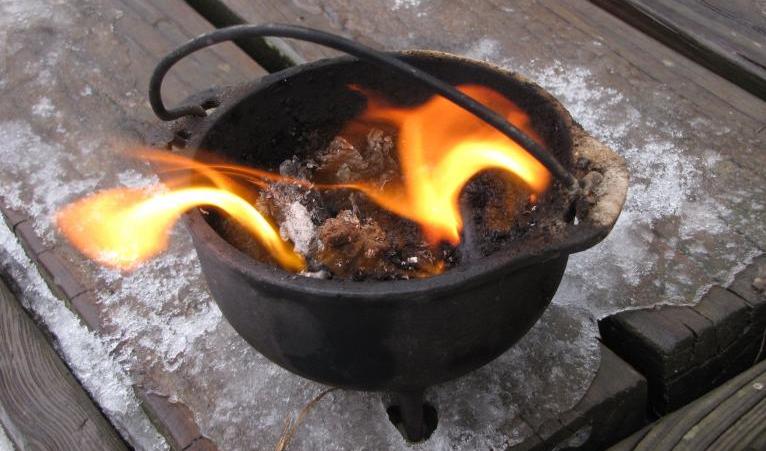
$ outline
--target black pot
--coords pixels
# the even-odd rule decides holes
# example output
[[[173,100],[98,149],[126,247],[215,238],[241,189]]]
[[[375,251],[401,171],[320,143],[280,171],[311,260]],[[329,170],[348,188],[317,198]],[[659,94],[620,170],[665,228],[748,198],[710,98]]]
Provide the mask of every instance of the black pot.
[[[499,252],[427,279],[388,281],[321,280],[300,276],[255,260],[225,241],[205,216],[195,209],[187,214],[189,227],[211,293],[231,325],[251,345],[270,360],[296,374],[328,385],[361,390],[397,392],[409,439],[418,439],[422,433],[422,394],[425,387],[459,377],[495,359],[522,337],[540,317],[555,293],[566,267],[568,254],[588,248],[602,239],[614,225],[624,200],[628,177],[621,159],[584,133],[559,103],[537,85],[491,65],[437,52],[408,52],[393,55],[449,83],[480,83],[503,93],[531,114],[533,123],[557,159],[567,170],[575,158],[588,158],[603,174],[606,193],[574,225],[572,216],[563,231],[536,246]],[[346,87],[353,82],[384,92],[403,103],[418,103],[433,92],[402,75],[355,58],[343,57],[290,68],[242,86],[206,94],[206,106],[218,105],[209,117],[183,119],[179,124],[190,136],[188,146],[261,168],[273,168],[306,145],[311,130],[311,139],[331,139],[345,121],[357,115],[365,101]]]

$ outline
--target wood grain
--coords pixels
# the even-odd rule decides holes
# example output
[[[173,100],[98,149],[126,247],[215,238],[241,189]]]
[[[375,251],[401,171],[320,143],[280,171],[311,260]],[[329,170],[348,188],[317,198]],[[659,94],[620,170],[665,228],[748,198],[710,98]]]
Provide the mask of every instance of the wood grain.
[[[702,1],[682,0],[591,0],[595,3],[668,46],[684,54],[713,71],[748,90],[762,99],[766,99],[766,2],[755,0],[708,0]]]
[[[757,450],[764,449],[766,434],[766,361],[741,374],[717,389],[689,405],[661,419],[611,448],[612,451],[657,451],[674,450],[678,451],[705,450]]]
[[[17,448],[24,450],[120,450],[127,449],[117,433],[84,391],[52,348],[44,336],[0,279],[0,422]]]
[[[588,38],[601,41],[605,47],[601,53],[602,64],[610,63],[614,71],[631,78],[636,76],[623,67],[625,61],[641,73],[638,77],[660,81],[690,100],[698,103],[703,111],[723,116],[732,107],[754,119],[763,126],[766,113],[766,104],[690,61],[678,60],[674,52],[588,2],[564,2],[552,0],[514,2],[511,6],[499,0],[480,2],[458,1],[436,1],[425,14],[415,8],[388,8],[384,2],[369,0],[297,0],[278,2],[256,2],[245,0],[220,0],[251,23],[276,22],[304,25],[337,33],[375,47],[396,50],[415,41],[420,47],[451,51],[461,44],[474,43],[488,37],[507,45],[521,58],[565,61],[583,57],[589,44]],[[309,43],[290,41],[308,61],[337,54],[337,52]],[[598,73],[596,78],[605,78],[605,74]],[[573,48],[581,42],[583,49]]]
[[[41,10],[47,14],[30,14],[24,24],[9,23],[6,30],[19,50],[3,53],[0,75],[3,81],[0,90],[5,108],[0,109],[0,122],[22,124],[59,151],[62,157],[55,169],[63,184],[75,184],[87,178],[102,178],[105,186],[115,182],[117,175],[126,171],[137,175],[147,170],[142,165],[122,158],[122,150],[148,145],[147,135],[163,131],[147,103],[148,80],[154,67],[163,56],[197,35],[214,28],[181,0],[91,0],[71,2],[52,2]],[[190,95],[214,86],[235,84],[264,73],[250,58],[232,44],[223,44],[200,52],[184,60],[168,74],[163,87],[163,96],[170,107]],[[7,417],[21,416],[16,428],[25,435],[40,427],[39,434],[71,435],[58,449],[110,449],[82,440],[78,429],[84,420],[72,412],[68,423],[51,423],[44,428],[26,418],[28,412],[23,404],[3,404]],[[71,265],[72,250],[59,240],[52,251],[67,265],[48,265],[54,282],[70,277],[62,272],[67,268],[74,278],[91,292],[98,279],[92,268]],[[131,375],[143,384],[135,390],[157,391],[157,376],[145,367],[134,371]],[[24,185],[22,198],[29,199],[35,186],[27,175],[0,175],[0,184],[5,186],[16,181]],[[48,117],[34,114],[32,106],[42,99],[54,106],[55,113]],[[174,436],[185,436],[182,430],[174,430],[167,437],[170,447],[181,449],[191,444],[174,442]],[[159,423],[158,430],[165,431],[178,424],[184,427],[189,423],[173,423],[169,427],[161,414],[149,416]],[[86,143],[92,144],[94,151],[87,155],[81,152]],[[92,325],[103,326],[111,322],[107,317],[99,325],[91,314]],[[41,442],[32,449],[52,449]],[[77,298],[85,301],[86,292]],[[9,397],[15,392],[4,391]],[[101,326],[96,332],[106,332]]]

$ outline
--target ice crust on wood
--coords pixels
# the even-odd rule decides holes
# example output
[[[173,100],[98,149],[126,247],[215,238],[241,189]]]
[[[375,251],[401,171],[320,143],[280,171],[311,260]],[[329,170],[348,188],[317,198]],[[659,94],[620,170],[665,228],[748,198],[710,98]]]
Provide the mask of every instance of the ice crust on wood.
[[[704,282],[725,281],[752,256],[752,246],[733,230],[762,231],[765,194],[762,188],[699,196],[728,163],[722,151],[743,144],[731,131],[706,118],[690,117],[677,95],[662,89],[649,93],[663,109],[639,113],[631,94],[594,82],[592,70],[557,62],[505,57],[514,51],[488,38],[468,47],[444,49],[503,64],[528,76],[553,92],[587,130],[616,150],[628,160],[632,177],[627,206],[611,235],[601,245],[573,257],[551,308],[520,343],[493,363],[464,378],[434,388],[426,396],[439,409],[439,427],[427,443],[409,446],[385,419],[385,409],[377,395],[354,392],[335,392],[322,401],[303,422],[293,443],[294,448],[341,449],[373,444],[382,449],[451,449],[502,448],[533,435],[532,427],[572,407],[583,396],[599,365],[594,318],[658,302],[694,303]],[[251,449],[255,443],[267,448],[275,444],[286,417],[295,413],[325,387],[287,373],[255,352],[231,329],[208,294],[191,243],[183,227],[177,227],[171,249],[160,258],[128,277],[70,256],[70,264],[90,274],[108,327],[100,337],[86,331],[60,301],[48,298],[42,285],[32,283],[28,304],[39,306],[40,317],[59,339],[59,349],[87,387],[103,408],[124,413],[123,424],[140,438],[147,423],[131,419],[135,401],[123,396],[135,380],[190,406],[203,432],[223,449]],[[99,71],[87,65],[71,42],[61,41],[24,65],[14,57],[24,46],[34,45],[39,27],[54,29],[71,26],[71,2],[0,1],[0,53],[41,94],[17,112],[0,111],[0,192],[8,205],[34,217],[35,229],[51,244],[64,244],[51,222],[53,212],[64,203],[99,188],[153,181],[149,168],[120,160],[120,152],[136,142],[108,138],[118,127],[84,130],[81,122],[98,124],[99,106],[78,112],[60,104],[55,94],[74,79],[70,92],[91,100],[108,94],[98,91]],[[31,267],[9,231],[0,228],[4,262],[24,262],[13,277],[21,279]],[[139,111],[145,98],[136,88],[114,102]],[[432,47],[404,33],[391,48]],[[688,121],[700,137],[689,137],[667,125],[676,121]],[[0,95],[7,96],[16,88],[0,68]],[[141,439],[133,439],[134,447],[154,449],[154,432]],[[426,3],[395,0],[402,9],[427,8]],[[98,39],[113,39],[105,29],[95,30]],[[698,150],[694,142],[710,142],[710,149]],[[118,14],[110,11],[102,22],[116,21]],[[94,359],[89,347],[105,349]],[[118,374],[99,372],[106,365]],[[371,36],[383,43],[391,36]],[[74,66],[57,64],[65,59]]]
[[[20,300],[27,310],[44,322],[55,338],[56,348],[80,382],[124,437],[137,447],[147,450],[161,450],[167,448],[167,444],[143,411],[130,385],[130,377],[112,354],[115,343],[98,336],[88,330],[65,304],[52,293],[10,229],[0,220],[0,269],[2,273],[11,277],[17,287],[21,287]]]

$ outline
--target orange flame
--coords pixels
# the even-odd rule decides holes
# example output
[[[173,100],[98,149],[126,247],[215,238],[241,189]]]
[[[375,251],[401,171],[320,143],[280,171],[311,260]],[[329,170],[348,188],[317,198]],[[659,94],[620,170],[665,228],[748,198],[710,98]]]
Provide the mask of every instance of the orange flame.
[[[550,173],[542,164],[519,145],[480,119],[441,96],[435,96],[421,105],[411,108],[393,107],[384,98],[353,85],[368,98],[367,109],[340,134],[354,134],[365,123],[389,123],[399,130],[397,145],[404,186],[389,187],[382,192],[376,188],[362,184],[359,188],[381,205],[395,213],[419,223],[429,241],[433,243],[445,240],[455,244],[459,243],[462,223],[458,200],[462,189],[468,181],[480,172],[489,169],[502,169],[516,175],[536,193],[542,193],[550,184]],[[543,143],[532,127],[528,115],[511,101],[490,88],[479,85],[462,85],[457,88],[501,115],[538,142]]]
[[[56,215],[59,228],[82,253],[102,264],[125,270],[131,270],[166,249],[171,229],[185,211],[199,206],[214,206],[229,214],[253,234],[283,268],[297,272],[306,268],[305,259],[282,239],[273,224],[246,199],[252,198],[252,191],[243,187],[236,179],[261,187],[277,181],[324,189],[350,188],[362,191],[382,207],[420,224],[426,238],[432,243],[443,241],[459,244],[462,221],[458,202],[462,188],[477,174],[488,169],[501,169],[514,174],[536,194],[543,192],[550,184],[550,174],[544,166],[516,143],[479,119],[438,95],[418,106],[407,108],[393,106],[380,96],[352,85],[368,97],[367,109],[344,128],[342,136],[366,134],[372,124],[386,123],[398,129],[398,148],[402,182],[381,188],[371,183],[315,185],[308,181],[289,178],[258,169],[230,164],[205,164],[166,152],[151,150],[137,150],[133,156],[160,164],[165,172],[182,172],[160,186],[149,189],[116,188],[102,191],[66,206]],[[465,85],[458,88],[505,117],[535,140],[541,142],[525,113],[505,97],[489,88],[476,85]]]
[[[305,260],[284,242],[269,221],[248,202],[238,195],[223,189],[207,187],[192,187],[151,194],[146,190],[123,188],[106,190],[66,206],[57,216],[57,222],[61,230],[78,249],[90,258],[103,264],[125,270],[130,270],[167,248],[170,230],[184,212],[194,207],[210,205],[220,208],[236,219],[255,235],[285,269],[299,271],[305,268]]]

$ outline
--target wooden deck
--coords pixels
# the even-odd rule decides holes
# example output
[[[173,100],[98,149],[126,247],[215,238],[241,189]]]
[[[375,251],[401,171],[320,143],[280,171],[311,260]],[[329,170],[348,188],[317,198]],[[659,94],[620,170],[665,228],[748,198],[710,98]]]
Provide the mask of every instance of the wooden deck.
[[[638,432],[611,448],[610,451],[649,450],[655,451],[686,450],[759,450],[766,449],[766,362],[762,362],[713,391],[681,409],[672,413]]]
[[[30,318],[0,278],[0,425],[6,432],[10,441],[19,450],[77,449],[82,450],[127,450],[126,446],[118,434],[88,396],[53,349],[47,339]]]
[[[593,0],[598,4],[627,22],[657,39],[666,45],[690,57],[712,71],[758,96],[762,99],[766,99],[766,24],[766,14],[763,9],[763,4],[753,0],[672,1],[620,0]]]
[[[766,329],[766,300],[749,285],[766,244],[766,179],[764,76],[765,15],[753,12],[753,2],[657,2],[602,0],[590,2],[533,1],[441,2],[349,0],[251,2],[242,0],[90,0],[48,6],[30,0],[29,14],[0,10],[17,22],[6,24],[14,45],[0,51],[0,93],[6,106],[0,112],[0,129],[15,152],[27,146],[40,157],[19,156],[0,165],[0,205],[7,223],[57,295],[93,331],[115,344],[114,351],[134,381],[133,389],[150,419],[172,449],[271,448],[281,429],[282,416],[264,432],[255,428],[257,403],[243,401],[259,395],[271,403],[274,390],[284,389],[271,416],[279,416],[302,403],[314,387],[260,387],[252,377],[275,374],[215,314],[187,239],[169,251],[181,263],[156,265],[157,278],[190,280],[165,292],[151,277],[114,279],[72,250],[50,225],[51,208],[88,191],[148,177],[144,166],[118,158],[120,150],[162,141],[167,133],[154,119],[144,97],[151,69],[161,56],[201,32],[238,21],[300,24],[335,32],[381,49],[432,48],[481,58],[519,71],[554,90],[586,126],[595,127],[620,152],[649,156],[671,152],[675,160],[654,160],[634,174],[634,193],[649,188],[656,171],[690,162],[691,167],[657,174],[700,178],[680,209],[643,220],[636,212],[659,207],[638,202],[623,236],[653,267],[635,280],[620,278],[629,268],[612,253],[598,255],[613,267],[594,282],[586,269],[570,268],[570,294],[585,293],[596,316],[607,316],[620,308],[693,300],[702,287],[715,286],[698,306],[640,310],[601,321],[606,343],[616,351],[603,350],[600,364],[582,377],[579,401],[553,415],[528,402],[501,427],[520,435],[513,450],[548,449],[558,446],[601,448],[645,425],[647,411],[663,413],[683,405],[750,364]],[[17,351],[0,354],[0,422],[16,446],[71,449],[123,449],[125,444],[45,343],[42,334],[6,293],[0,306],[2,345]],[[191,57],[170,73],[164,88],[169,105],[210,86],[231,85],[266,73],[249,57],[263,52],[262,42],[221,45]],[[725,427],[716,444],[761,440],[747,428],[762,417],[762,400],[737,395],[743,386],[726,394],[738,402],[717,398],[720,416],[731,419],[706,428]],[[271,71],[290,61],[313,60],[336,54],[313,44],[277,42],[284,58],[260,62]],[[296,449],[322,446],[310,436],[296,438]],[[664,430],[662,421],[649,429],[630,446]],[[325,431],[326,419],[306,424],[306,431]],[[60,170],[46,173],[45,158],[54,158]],[[125,315],[143,319],[141,324],[125,323]],[[328,410],[328,418],[340,418],[339,407]],[[202,330],[181,333],[187,322]],[[709,376],[724,366],[728,376]]]

